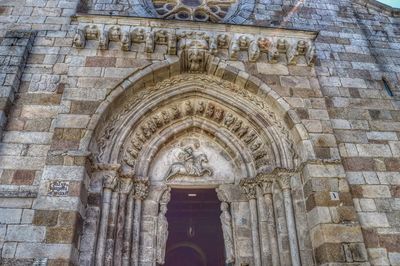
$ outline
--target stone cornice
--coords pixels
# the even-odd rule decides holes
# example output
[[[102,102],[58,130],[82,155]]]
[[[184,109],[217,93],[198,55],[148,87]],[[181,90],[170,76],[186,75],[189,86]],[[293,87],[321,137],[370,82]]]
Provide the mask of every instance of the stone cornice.
[[[364,6],[373,8],[384,12],[389,15],[396,17],[400,17],[400,8],[395,8],[383,3],[376,0],[355,0],[355,2],[359,4]]]

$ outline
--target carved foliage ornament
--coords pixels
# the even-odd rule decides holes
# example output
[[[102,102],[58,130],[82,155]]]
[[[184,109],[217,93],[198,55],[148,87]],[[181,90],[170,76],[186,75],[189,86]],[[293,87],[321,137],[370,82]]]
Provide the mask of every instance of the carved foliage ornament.
[[[134,188],[135,192],[134,197],[139,200],[143,200],[148,196],[150,183],[149,182],[147,179],[145,180],[136,180],[134,184]]]

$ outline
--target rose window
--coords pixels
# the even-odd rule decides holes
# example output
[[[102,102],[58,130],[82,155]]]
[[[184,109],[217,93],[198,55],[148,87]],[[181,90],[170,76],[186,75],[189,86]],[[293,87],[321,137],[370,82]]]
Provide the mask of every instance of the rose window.
[[[218,22],[225,18],[231,6],[237,2],[234,0],[153,0],[153,5],[157,12],[162,18],[184,20],[207,21]]]

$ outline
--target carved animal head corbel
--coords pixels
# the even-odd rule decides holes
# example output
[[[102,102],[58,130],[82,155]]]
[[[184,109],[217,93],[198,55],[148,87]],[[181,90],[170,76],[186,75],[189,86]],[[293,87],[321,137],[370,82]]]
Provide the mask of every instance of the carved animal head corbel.
[[[107,50],[109,45],[109,43],[108,32],[106,31],[102,31],[100,34],[99,40],[99,44],[98,48],[101,50]]]
[[[169,32],[168,37],[168,41],[167,46],[168,54],[172,55],[176,55],[177,51],[177,34],[176,36],[175,32]]]
[[[208,41],[209,43],[209,52],[213,55],[215,55],[218,51],[218,47],[217,38],[215,37],[211,37],[211,39],[210,37]]]
[[[280,53],[285,53],[287,50],[288,41],[285,39],[278,39],[277,42],[276,47]]]
[[[258,45],[260,49],[261,52],[268,52],[268,51],[272,45],[272,41],[265,37],[259,37],[258,40]]]
[[[309,46],[309,44],[304,40],[299,40],[297,43],[297,51],[299,55],[305,55],[307,53],[307,49]]]
[[[296,58],[298,54],[297,49],[297,44],[294,43],[294,41],[292,42],[287,42],[286,47],[286,56],[288,65],[293,65],[297,64],[297,58]]]
[[[240,50],[247,50],[250,44],[250,39],[249,37],[245,35],[241,35],[238,39],[238,43],[240,48]]]
[[[166,45],[168,40],[168,32],[165,30],[159,30],[155,32],[155,42],[158,44]]]
[[[151,32],[147,32],[146,37],[145,45],[145,49],[147,53],[153,53],[155,48],[154,33],[154,32],[149,31]]]
[[[141,43],[145,42],[146,38],[144,29],[142,28],[135,28],[132,32],[131,38],[132,36],[132,42],[137,43]]]
[[[240,49],[238,40],[236,39],[237,40],[232,40],[231,45],[230,43],[229,54],[231,60],[238,60]]]
[[[252,62],[256,62],[260,56],[260,49],[257,41],[255,40],[254,40],[250,43],[248,51],[249,61]]]
[[[314,65],[316,61],[316,54],[315,47],[312,45],[310,45],[307,50],[307,52],[305,56],[306,57],[306,61],[308,66],[314,66]]]
[[[79,29],[77,29],[73,39],[73,43],[74,47],[79,48],[83,48],[85,47],[85,43],[86,41],[85,36],[83,31]]]
[[[112,41],[119,42],[120,40],[121,32],[121,28],[117,26],[112,26],[109,30],[109,40]]]
[[[271,45],[268,51],[268,57],[269,63],[274,64],[278,62],[279,60],[280,54],[278,50],[275,45]]]
[[[130,33],[129,31],[125,31],[121,33],[121,49],[124,51],[130,51],[131,45],[131,38]]]
[[[223,49],[227,49],[229,46],[229,36],[225,34],[220,34],[217,36],[217,40],[218,48]]]
[[[86,39],[89,40],[98,40],[99,36],[99,30],[97,26],[98,25],[87,25],[84,29]]]

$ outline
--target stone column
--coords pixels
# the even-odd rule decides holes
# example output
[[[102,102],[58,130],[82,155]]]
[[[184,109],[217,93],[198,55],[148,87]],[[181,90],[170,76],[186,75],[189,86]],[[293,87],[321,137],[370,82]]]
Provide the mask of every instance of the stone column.
[[[276,230],[276,226],[274,208],[273,198],[272,191],[273,179],[267,179],[263,178],[260,182],[261,189],[263,194],[266,206],[267,220],[267,228],[268,234],[273,266],[280,266],[280,259],[278,245],[277,235]]]
[[[116,174],[109,174],[104,176],[103,183],[103,187],[104,187],[103,191],[102,202],[101,215],[99,228],[95,259],[96,261],[96,265],[100,266],[104,266],[104,258],[106,243],[107,236],[108,222],[111,200],[112,193],[116,186],[118,181]]]
[[[291,256],[292,266],[300,266],[301,264],[299,250],[298,245],[296,225],[294,215],[290,184],[292,173],[289,172],[279,173],[279,181],[281,188],[283,192],[283,197],[287,227],[289,240],[289,244]]]
[[[112,266],[113,264],[114,247],[115,241],[115,235],[117,219],[119,198],[119,187],[118,190],[112,192],[110,209],[109,214],[107,233],[104,264],[106,266]]]
[[[138,266],[139,260],[140,234],[141,221],[142,205],[142,201],[148,196],[149,188],[149,184],[148,180],[137,180],[135,183],[135,205],[132,236],[131,260],[131,266]]]
[[[261,192],[259,185],[257,182],[256,191],[257,212],[258,218],[258,223],[260,244],[261,260],[264,266],[265,265],[270,264],[267,257],[264,257],[264,250],[269,248],[268,238],[264,237],[267,233],[266,226],[265,227],[266,220],[266,216],[263,196]]]
[[[256,192],[257,188],[257,184],[255,180],[251,179],[245,179],[241,181],[241,187],[249,202],[251,221],[252,236],[253,252],[255,266],[261,266],[261,260],[260,243],[258,223],[257,206],[256,198],[257,194]]]
[[[132,188],[133,184],[131,178],[121,178],[119,186],[119,207],[117,221],[117,227],[115,237],[114,255],[114,259],[113,266],[120,266],[122,262],[122,254],[124,237],[125,223],[128,217],[125,213],[126,213],[126,204],[128,195]]]
[[[122,252],[122,265],[125,266],[130,266],[130,255],[131,249],[132,231],[133,219],[134,215],[135,191],[133,187],[133,185],[131,191],[129,194],[127,202],[126,211],[126,217],[124,229],[124,236]]]

